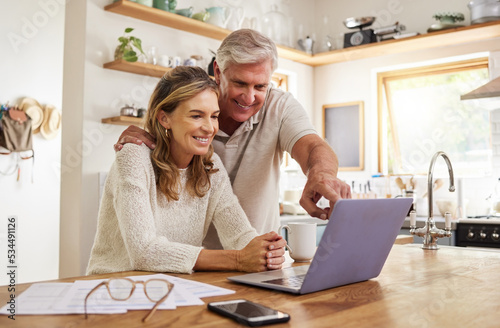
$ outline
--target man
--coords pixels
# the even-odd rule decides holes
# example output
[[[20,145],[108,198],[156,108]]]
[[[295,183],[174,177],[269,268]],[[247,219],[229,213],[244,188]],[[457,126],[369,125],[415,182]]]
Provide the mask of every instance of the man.
[[[221,158],[228,172],[234,192],[237,196],[252,225],[259,234],[279,229],[279,187],[280,165],[284,151],[288,151],[301,167],[308,178],[299,204],[312,216],[327,220],[336,201],[341,198],[350,198],[350,187],[337,178],[338,161],[334,152],[323,139],[318,136],[301,105],[290,94],[271,87],[271,75],[277,67],[277,51],[274,42],[262,34],[250,29],[241,29],[233,32],[225,38],[217,52],[214,67],[215,80],[220,89],[219,106],[221,111],[219,118],[219,131],[213,141],[215,151]],[[115,146],[115,150],[119,150],[124,143],[131,142],[140,144],[144,141],[149,147],[154,147],[154,142],[146,132],[139,128],[129,127],[120,137],[119,141]],[[207,235],[205,246],[211,248],[217,246],[215,230]],[[330,208],[320,209],[316,204],[322,196],[329,200]]]

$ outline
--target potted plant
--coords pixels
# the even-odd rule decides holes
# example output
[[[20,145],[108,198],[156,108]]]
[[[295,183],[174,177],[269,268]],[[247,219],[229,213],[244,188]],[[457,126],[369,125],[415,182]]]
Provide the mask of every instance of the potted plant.
[[[115,60],[119,59],[123,59],[130,62],[136,62],[138,59],[138,53],[135,51],[138,51],[144,55],[145,55],[142,49],[141,40],[133,36],[127,36],[127,34],[133,31],[133,28],[126,28],[124,32],[124,36],[119,37],[118,39],[120,43],[115,50]]]

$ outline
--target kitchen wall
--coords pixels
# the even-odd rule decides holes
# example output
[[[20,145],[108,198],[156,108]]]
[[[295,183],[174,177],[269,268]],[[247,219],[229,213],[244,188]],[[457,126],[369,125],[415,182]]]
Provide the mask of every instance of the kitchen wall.
[[[19,181],[17,181],[17,171],[10,175],[0,175],[0,266],[5,269],[7,265],[7,218],[12,215],[17,216],[16,235],[17,282],[52,279],[58,277],[59,255],[60,162],[61,150],[61,132],[55,139],[46,140],[39,134],[33,136],[33,146],[36,154],[34,163],[30,160],[22,161]],[[0,8],[2,15],[2,21],[0,25],[1,49],[0,103],[13,105],[20,102],[24,97],[32,97],[39,101],[41,105],[51,104],[64,113],[71,112],[62,109],[62,72],[64,25],[64,6],[54,1],[22,0],[24,1],[1,1]],[[0,156],[0,171],[5,172],[13,168],[15,155]],[[3,273],[0,277],[0,285],[8,284],[8,276]]]

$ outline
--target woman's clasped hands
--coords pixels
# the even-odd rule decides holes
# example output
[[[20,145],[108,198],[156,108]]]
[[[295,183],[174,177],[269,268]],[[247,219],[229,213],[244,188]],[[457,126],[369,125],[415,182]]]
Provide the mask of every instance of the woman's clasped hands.
[[[237,271],[254,272],[258,272],[262,271],[280,269],[285,260],[285,256],[284,258],[286,242],[284,238],[273,231],[254,238],[238,253],[237,265],[238,265]]]

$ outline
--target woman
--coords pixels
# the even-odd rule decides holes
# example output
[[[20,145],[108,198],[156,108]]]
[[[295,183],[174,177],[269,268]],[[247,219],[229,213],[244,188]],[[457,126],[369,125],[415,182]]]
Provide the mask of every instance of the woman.
[[[132,270],[189,273],[195,270],[232,270],[252,272],[280,268],[283,260],[285,241],[274,232],[259,236],[249,223],[232,190],[229,179],[219,157],[213,153],[212,140],[218,130],[218,89],[214,81],[200,68],[181,66],[168,72],[159,82],[151,98],[145,123],[147,131],[155,136],[157,145],[153,151],[144,145],[127,144],[116,155],[116,159],[108,175],[99,213],[98,228],[86,274],[93,274]],[[208,250],[200,247],[209,226],[213,221],[225,250]]]

